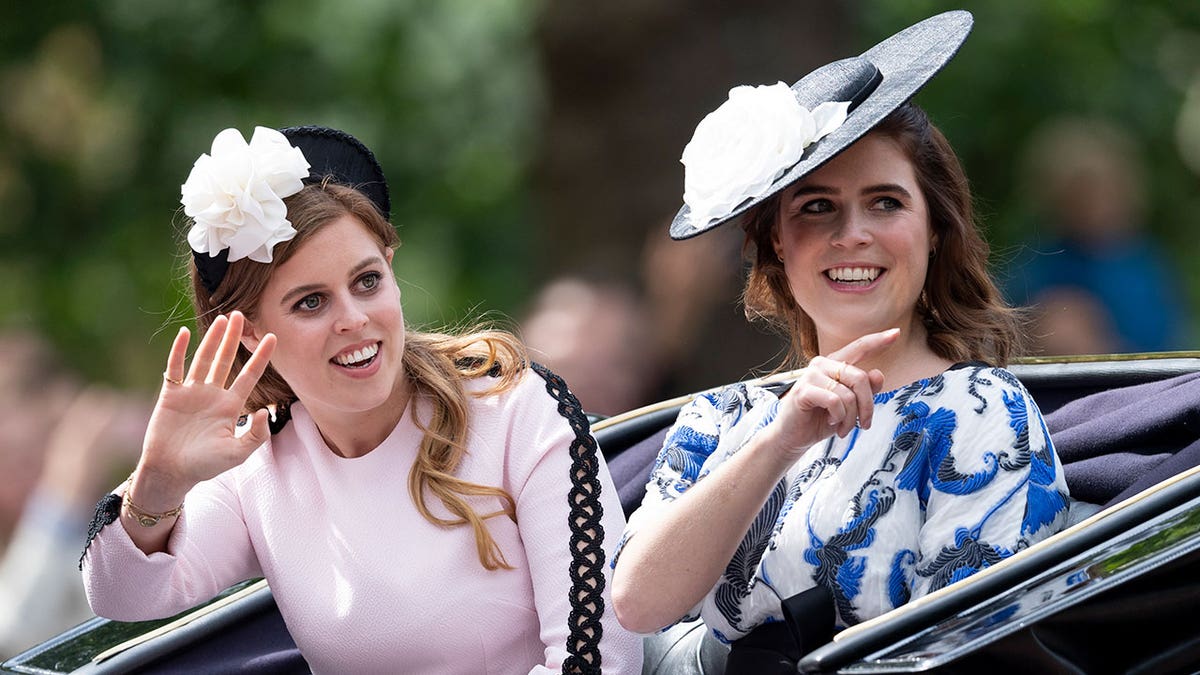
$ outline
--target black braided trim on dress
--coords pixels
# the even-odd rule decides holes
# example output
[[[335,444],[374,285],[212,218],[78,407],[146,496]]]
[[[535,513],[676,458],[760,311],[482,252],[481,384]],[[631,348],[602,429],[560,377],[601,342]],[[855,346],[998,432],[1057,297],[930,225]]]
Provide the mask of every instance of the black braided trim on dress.
[[[90,524],[84,548],[79,560],[79,569],[82,570],[82,562],[91,543],[103,528],[119,519],[122,502],[122,497],[111,493],[106,495],[97,503],[93,518]]]
[[[456,369],[465,370],[477,368],[484,363],[484,358],[479,356],[472,356],[459,358],[454,361]],[[489,377],[496,378],[500,377],[502,373],[501,365],[498,361],[493,363],[489,370],[484,374]]]
[[[577,398],[569,391],[565,382],[542,365],[530,362],[531,368],[546,381],[546,390],[558,403],[558,411],[568,422],[575,433],[575,438],[570,445],[572,486],[568,498],[570,509],[568,519],[571,532],[570,545],[572,556],[569,572],[572,583],[570,598],[572,609],[568,619],[569,633],[566,646],[569,656],[563,661],[563,674],[601,674],[601,656],[599,645],[603,632],[601,620],[605,608],[602,596],[606,583],[603,574],[605,555],[603,548],[604,531],[600,520],[604,512],[599,500],[600,492],[598,445],[591,433],[588,420]]]

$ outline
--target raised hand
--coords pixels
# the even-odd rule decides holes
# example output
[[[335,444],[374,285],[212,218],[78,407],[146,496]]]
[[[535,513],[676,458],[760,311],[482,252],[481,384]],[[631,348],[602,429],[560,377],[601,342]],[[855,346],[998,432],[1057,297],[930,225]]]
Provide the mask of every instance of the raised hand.
[[[900,332],[897,328],[885,331],[865,335],[827,356],[815,356],[803,371],[787,394],[781,399],[777,421],[764,432],[772,434],[766,440],[783,452],[788,459],[796,459],[810,446],[834,434],[844,438],[857,425],[868,429],[872,423],[874,395],[880,391],[884,378],[883,373],[876,369],[865,371],[855,365],[893,343]]]
[[[195,352],[190,368],[184,369],[190,334],[186,328],[181,328],[170,350],[161,391],[149,423],[137,472],[136,485],[131,486],[140,506],[148,510],[169,509],[181,502],[184,494],[193,486],[241,463],[269,437],[266,409],[254,412],[249,422],[249,430],[242,434],[235,433],[236,423],[253,388],[265,370],[275,345],[275,335],[265,336],[242,369],[227,386],[245,323],[241,312],[234,312],[228,317],[220,316],[215,319]]]

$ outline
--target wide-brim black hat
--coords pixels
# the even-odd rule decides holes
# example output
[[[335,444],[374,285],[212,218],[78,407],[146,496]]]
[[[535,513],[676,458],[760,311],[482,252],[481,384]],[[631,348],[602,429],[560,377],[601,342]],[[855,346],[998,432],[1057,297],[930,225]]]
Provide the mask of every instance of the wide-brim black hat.
[[[670,227],[671,238],[679,240],[691,238],[736,218],[820,167],[866,134],[887,116],[906,102],[955,55],[974,25],[970,12],[958,10],[940,14],[920,22],[890,37],[859,56],[834,62],[815,70],[791,86],[791,91],[801,105],[811,111],[822,103],[849,102],[849,111],[840,126],[807,147],[800,158],[766,187],[746,196],[742,201],[704,223],[694,223],[690,208],[685,204],[675,216]]]

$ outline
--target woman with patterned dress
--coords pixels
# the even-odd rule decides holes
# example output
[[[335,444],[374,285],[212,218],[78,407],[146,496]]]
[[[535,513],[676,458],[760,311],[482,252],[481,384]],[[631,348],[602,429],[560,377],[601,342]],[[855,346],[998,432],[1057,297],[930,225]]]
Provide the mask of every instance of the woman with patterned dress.
[[[604,568],[623,521],[616,494],[577,401],[554,374],[526,362],[522,346],[507,333],[433,334],[406,330],[392,260],[398,236],[390,223],[386,181],[371,151],[346,133],[322,127],[259,128],[248,144],[235,129],[222,131],[183,185],[195,306],[203,336],[188,366],[189,331],[181,328],[169,353],[162,387],[134,474],[99,505],[82,565],[89,602],[96,614],[123,621],[165,617],[186,609],[242,580],[265,576],[302,660],[291,665],[318,673],[579,673],[630,672],[641,666],[641,643],[608,614]]]
[[[800,374],[784,395],[743,384],[699,396],[683,408],[658,457],[642,505],[631,517],[614,562],[614,609],[623,625],[644,634],[699,616],[717,639],[738,649],[763,635],[783,635],[786,598],[827,596],[830,632],[882,614],[993,565],[1059,530],[1066,520],[1068,497],[1062,470],[1036,404],[1005,364],[1021,343],[1018,317],[1003,302],[987,272],[987,248],[973,219],[967,181],[948,141],[908,98],[953,56],[973,24],[967,12],[950,12],[914,25],[858,57],[826,65],[792,86],[736,87],[727,103],[703,120],[685,151],[685,206],[672,224],[672,236],[681,240],[739,218],[752,266],[744,296],[748,316],[771,319],[789,333]],[[794,662],[800,646],[786,643],[779,648]]]

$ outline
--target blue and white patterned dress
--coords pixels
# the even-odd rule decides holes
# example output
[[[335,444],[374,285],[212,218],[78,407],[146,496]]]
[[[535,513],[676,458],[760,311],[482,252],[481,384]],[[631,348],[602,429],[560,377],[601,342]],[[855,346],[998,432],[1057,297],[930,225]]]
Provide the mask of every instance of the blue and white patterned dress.
[[[701,616],[722,642],[737,639],[761,623],[782,619],[779,600],[820,584],[832,591],[841,627],[869,619],[970,575],[1060,530],[1067,520],[1069,498],[1061,467],[1036,404],[1015,376],[1005,369],[974,363],[957,365],[942,374],[875,396],[874,422],[869,430],[854,429],[844,440],[835,436],[810,448],[774,489],[716,585],[683,620]],[[740,384],[696,398],[682,410],[656,461],[642,506],[631,517],[620,546],[691,487],[735,453],[775,418],[779,399],[766,389]]]

